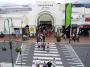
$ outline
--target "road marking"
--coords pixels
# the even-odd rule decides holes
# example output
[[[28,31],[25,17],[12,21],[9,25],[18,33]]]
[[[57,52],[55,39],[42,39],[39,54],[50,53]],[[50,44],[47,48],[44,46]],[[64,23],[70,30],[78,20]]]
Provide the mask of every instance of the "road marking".
[[[16,64],[15,62],[16,65],[20,56],[20,54],[19,52],[16,60]],[[22,42],[21,48],[22,50],[23,44]]]
[[[69,64],[82,64],[80,63],[79,63],[69,62]]]
[[[34,55],[41,56],[59,56],[59,54],[44,54],[34,53]]]
[[[27,63],[18,63],[20,62],[16,63],[17,64],[23,64],[23,65]]]
[[[42,57],[34,56],[33,59],[38,59],[36,58],[40,59],[45,60],[43,59],[49,60],[53,60],[53,57]],[[55,58],[56,61],[60,61],[62,59],[60,58]]]
[[[25,61],[26,63],[29,53],[28,55],[30,47],[29,48],[25,48],[29,46],[25,45],[22,43],[21,47],[22,51],[21,49],[22,53],[21,56],[19,52],[18,54],[15,65],[21,64],[21,60],[22,60],[22,64],[26,64]]]
[[[44,51],[36,51],[35,49],[34,53],[42,53],[40,54],[47,53],[54,54],[58,54],[58,51],[46,51],[48,50]]]
[[[62,63],[62,61],[56,61],[56,63],[55,61],[56,65],[61,65]],[[41,65],[43,63],[45,62],[43,61],[48,62],[48,60],[40,60]],[[33,63],[37,62],[35,61],[37,60],[33,60]]]
[[[75,55],[79,61],[82,66],[83,67],[84,67],[84,65],[77,54],[76,53],[74,49],[73,49],[71,45],[65,45],[75,53],[72,54],[76,54]],[[74,62],[73,64],[75,64]],[[79,63],[78,62],[78,64],[79,64]]]
[[[51,45],[50,43],[49,46],[49,50],[48,52],[47,47],[45,51],[42,50],[44,49],[39,49],[37,44],[36,46],[35,44],[34,54],[33,59],[33,63],[35,63],[38,57],[38,60],[40,60],[42,64],[43,63],[45,62],[43,61],[48,62],[50,59],[52,62],[53,58],[55,58],[56,66],[54,67],[64,67],[62,62],[58,51],[55,44]],[[32,63],[32,65],[33,65],[33,64]]]
[[[22,54],[22,56],[28,55],[28,53],[26,54]]]

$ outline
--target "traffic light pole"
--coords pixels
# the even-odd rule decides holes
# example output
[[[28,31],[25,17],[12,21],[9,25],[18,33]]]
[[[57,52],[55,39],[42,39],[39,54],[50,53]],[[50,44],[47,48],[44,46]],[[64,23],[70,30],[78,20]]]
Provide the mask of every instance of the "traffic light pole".
[[[13,59],[12,48],[12,43],[13,42],[9,41],[10,48],[11,56],[12,67],[14,67]]]
[[[21,67],[22,67],[22,53],[20,49],[21,61]]]
[[[12,67],[14,67],[13,59],[12,48],[12,44],[10,36],[10,28],[9,23],[9,19],[7,19],[8,23],[9,33],[9,43],[11,56]]]

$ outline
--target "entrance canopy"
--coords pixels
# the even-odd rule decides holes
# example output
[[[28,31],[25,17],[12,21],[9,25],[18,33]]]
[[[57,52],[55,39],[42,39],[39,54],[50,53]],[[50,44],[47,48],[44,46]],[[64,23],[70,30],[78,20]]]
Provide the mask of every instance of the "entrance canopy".
[[[43,24],[51,24],[51,26],[54,21],[52,15],[48,13],[43,13],[39,15],[38,20],[38,25]]]

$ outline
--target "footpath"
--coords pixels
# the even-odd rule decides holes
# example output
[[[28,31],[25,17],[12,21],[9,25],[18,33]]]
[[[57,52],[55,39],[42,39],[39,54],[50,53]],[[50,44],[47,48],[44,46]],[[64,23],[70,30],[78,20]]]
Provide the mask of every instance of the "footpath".
[[[84,44],[90,44],[90,37],[80,36],[79,42],[76,41],[76,42],[71,41],[71,44],[83,45]],[[8,36],[3,37],[5,38],[0,38],[0,42],[7,41],[11,41],[9,40],[15,41],[18,42],[22,42],[22,40],[22,38],[20,38],[10,37],[10,40],[9,38]],[[56,38],[52,35],[49,36],[45,38],[45,42],[50,43],[57,43]],[[36,43],[36,38],[35,37],[33,38],[29,38],[29,40],[23,41],[23,42],[27,42],[31,44]],[[65,43],[65,44],[69,43],[69,39],[66,39],[66,40],[62,38],[60,42],[58,43]]]

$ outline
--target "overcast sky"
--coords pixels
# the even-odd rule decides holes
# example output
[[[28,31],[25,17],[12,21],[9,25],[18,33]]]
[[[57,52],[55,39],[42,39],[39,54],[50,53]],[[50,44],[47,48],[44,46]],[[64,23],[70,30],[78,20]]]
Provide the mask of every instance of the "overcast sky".
[[[19,5],[30,4],[31,2],[31,4],[35,3],[36,0],[0,0],[0,5],[7,4],[15,4]],[[60,3],[66,3],[67,1],[76,2],[83,3],[81,2],[86,3],[90,3],[90,0],[52,0]],[[38,1],[42,1],[44,0],[40,0]],[[47,0],[48,1],[50,0]],[[45,1],[46,1],[46,0],[45,0]]]

